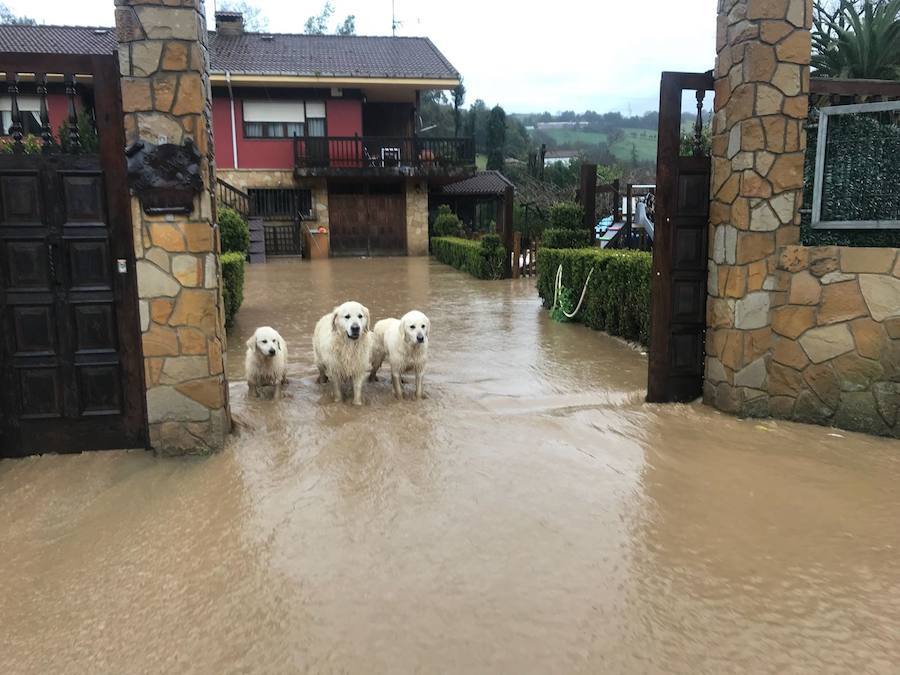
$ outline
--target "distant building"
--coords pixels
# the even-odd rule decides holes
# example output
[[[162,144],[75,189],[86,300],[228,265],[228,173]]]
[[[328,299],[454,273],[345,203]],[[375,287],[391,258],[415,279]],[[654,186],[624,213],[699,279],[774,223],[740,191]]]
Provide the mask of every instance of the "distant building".
[[[544,165],[546,166],[558,163],[567,163],[577,158],[577,154],[571,150],[549,150],[544,157]]]

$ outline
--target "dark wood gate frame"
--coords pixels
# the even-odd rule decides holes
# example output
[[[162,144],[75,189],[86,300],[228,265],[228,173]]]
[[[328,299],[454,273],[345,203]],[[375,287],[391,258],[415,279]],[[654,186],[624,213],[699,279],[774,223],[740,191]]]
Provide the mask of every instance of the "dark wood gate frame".
[[[711,160],[701,147],[702,105],[706,92],[713,89],[713,74],[663,72],[660,92],[655,235],[651,284],[651,325],[647,400],[651,402],[681,402],[693,400],[702,394],[705,355],[706,305],[708,265],[709,196]],[[682,95],[685,90],[696,92],[698,123],[695,127],[694,152],[689,156],[680,156],[682,113]]]
[[[99,417],[88,432],[65,420],[56,433],[43,438],[40,447],[10,448],[0,441],[0,457],[28,454],[35,451],[70,452],[97,449],[149,447],[141,333],[130,202],[124,152],[125,142],[118,59],[117,54],[95,55],[24,53],[0,53],[0,71],[5,73],[7,85],[4,93],[17,94],[19,74],[32,74],[37,87],[49,81],[48,74],[63,75],[68,103],[68,125],[70,142],[77,125],[77,82],[90,81],[93,94],[95,121],[99,134],[99,166],[102,173],[109,244],[109,264],[117,269],[110,271],[111,287],[119,331],[118,350],[123,397],[120,422],[115,428],[107,428]],[[5,158],[6,167],[15,169],[18,162],[32,170],[44,164],[48,173],[55,167],[76,173],[82,165],[96,173],[97,161],[57,152],[43,154],[39,157],[26,157],[22,152],[20,126],[14,135],[14,154]],[[40,114],[44,139],[57,130],[50,129],[45,98],[41,97],[43,105]],[[119,273],[116,260],[126,260],[127,273]],[[0,380],[5,388],[8,384],[3,376],[4,368],[0,366]],[[5,349],[0,343],[0,359]],[[13,109],[14,127],[17,110]],[[0,409],[0,423],[4,413]]]

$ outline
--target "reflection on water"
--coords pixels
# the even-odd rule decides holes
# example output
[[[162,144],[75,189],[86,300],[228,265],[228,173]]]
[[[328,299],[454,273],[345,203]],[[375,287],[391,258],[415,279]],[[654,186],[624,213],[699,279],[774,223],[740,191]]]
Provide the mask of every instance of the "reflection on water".
[[[231,398],[242,428],[222,454],[205,459],[163,460],[135,451],[0,462],[0,615],[3,625],[0,673],[442,672],[772,672],[894,672],[900,657],[900,443],[778,421],[740,421],[698,405],[655,406],[642,403],[647,361],[638,351],[580,326],[554,324],[541,309],[530,281],[481,282],[422,259],[273,262],[249,268],[245,303],[230,339]],[[417,307],[432,317],[431,360],[423,403],[393,401],[387,380],[367,387],[365,408],[334,404],[314,380],[310,337],[316,318],[344,299],[360,299],[378,319]],[[243,342],[261,323],[274,325],[290,343],[290,399],[248,402],[241,379]]]

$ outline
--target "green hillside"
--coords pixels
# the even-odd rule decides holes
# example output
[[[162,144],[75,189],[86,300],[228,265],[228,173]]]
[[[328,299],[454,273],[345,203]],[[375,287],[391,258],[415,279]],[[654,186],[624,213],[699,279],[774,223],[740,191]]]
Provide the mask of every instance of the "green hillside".
[[[636,149],[639,161],[655,161],[657,148],[657,131],[642,129],[623,129],[624,135],[623,139],[613,144],[610,149],[617,159],[624,161],[632,161],[632,144]],[[554,150],[576,148],[580,145],[596,145],[600,143],[607,144],[607,133],[577,129],[544,129],[543,132],[552,138],[555,144]]]

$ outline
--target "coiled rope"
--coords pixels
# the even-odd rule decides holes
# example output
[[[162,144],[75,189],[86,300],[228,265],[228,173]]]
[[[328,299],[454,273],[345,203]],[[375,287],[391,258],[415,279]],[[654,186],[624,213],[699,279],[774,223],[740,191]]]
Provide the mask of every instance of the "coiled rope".
[[[571,314],[560,308],[564,315],[570,319],[575,317],[580,310],[585,297],[587,288],[594,270],[593,266],[587,277],[577,306]],[[560,291],[562,287],[562,264],[560,264],[557,271],[555,285],[554,300],[552,310],[557,307]]]

